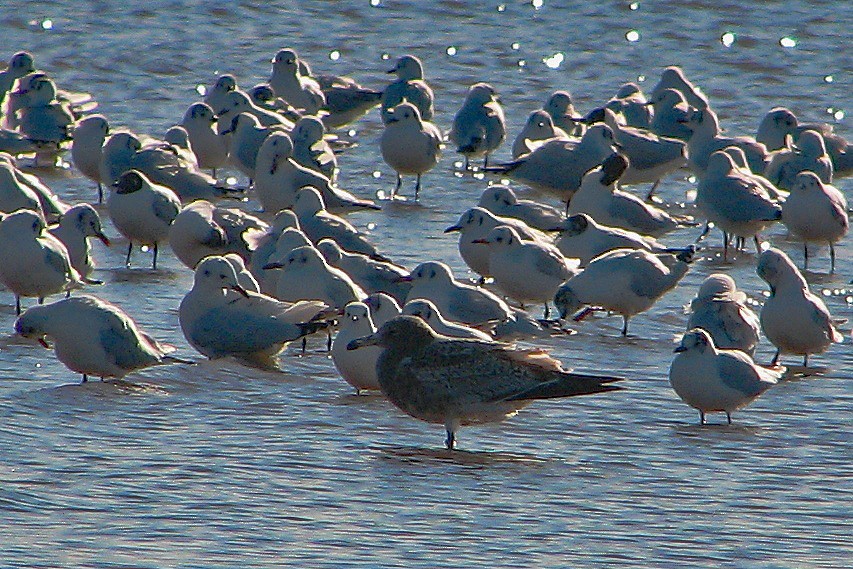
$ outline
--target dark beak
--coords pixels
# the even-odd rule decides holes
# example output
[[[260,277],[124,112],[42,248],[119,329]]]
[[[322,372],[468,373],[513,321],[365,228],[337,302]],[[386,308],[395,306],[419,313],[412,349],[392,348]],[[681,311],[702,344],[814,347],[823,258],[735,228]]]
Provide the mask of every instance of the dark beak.
[[[109,239],[103,232],[99,232],[95,234],[95,236],[102,241],[105,246],[109,247],[111,244]]]
[[[378,345],[378,337],[374,334],[368,336],[352,340],[347,344],[346,349],[349,350],[355,350],[364,347],[369,346],[373,346]]]
[[[246,298],[249,298],[249,294],[247,290],[241,286],[239,285],[234,285],[228,288],[235,291],[239,293]]]
[[[683,346],[679,346],[674,349],[674,353],[678,353],[683,352],[687,350],[687,348]]]
[[[401,275],[395,279],[395,282],[412,282],[413,280],[412,276],[410,275]]]
[[[444,233],[448,233],[458,231],[460,231],[462,227],[458,225],[454,225],[449,227],[444,230]]]
[[[472,240],[471,243],[478,244],[488,244],[491,242],[485,239],[474,239],[476,240]]]
[[[272,262],[274,263],[269,263],[263,266],[262,269],[265,270],[280,269],[284,267],[285,266],[281,263],[277,262]]]

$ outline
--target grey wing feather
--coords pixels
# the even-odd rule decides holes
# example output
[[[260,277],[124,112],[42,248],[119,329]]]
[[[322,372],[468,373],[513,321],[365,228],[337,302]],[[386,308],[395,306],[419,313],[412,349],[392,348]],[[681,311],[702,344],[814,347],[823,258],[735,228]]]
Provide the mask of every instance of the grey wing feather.
[[[768,382],[763,382],[750,357],[740,351],[727,351],[720,353],[718,360],[719,372],[722,382],[729,387],[750,396],[756,396],[764,391],[768,387]]]

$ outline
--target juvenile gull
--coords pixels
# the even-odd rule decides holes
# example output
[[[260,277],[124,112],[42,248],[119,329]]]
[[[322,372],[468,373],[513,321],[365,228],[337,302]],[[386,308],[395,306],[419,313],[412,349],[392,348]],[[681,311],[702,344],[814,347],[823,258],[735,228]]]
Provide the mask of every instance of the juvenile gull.
[[[459,323],[446,320],[441,314],[437,307],[429,300],[421,298],[418,298],[407,301],[402,309],[402,314],[412,316],[416,316],[422,319],[438,334],[455,338],[463,338],[486,341],[493,341],[494,339],[487,333],[472,327]]]
[[[433,123],[421,119],[417,107],[411,103],[404,102],[388,111],[384,130],[379,142],[383,160],[397,172],[397,183],[391,194],[392,200],[399,190],[402,183],[402,175],[416,175],[415,200],[417,200],[421,184],[421,176],[433,168],[438,162],[441,155],[442,133]]]
[[[389,70],[388,74],[397,74],[397,79],[383,90],[381,102],[381,114],[383,122],[387,122],[388,111],[407,100],[418,108],[422,120],[431,121],[434,114],[433,104],[434,98],[433,91],[424,80],[423,66],[419,58],[411,55],[404,55],[397,60],[393,69]]]
[[[552,231],[565,220],[564,214],[558,209],[543,203],[531,200],[519,199],[515,193],[510,187],[500,184],[495,184],[485,189],[481,195],[477,206],[487,210],[497,216],[515,218],[540,231]]]
[[[73,141],[71,149],[73,162],[76,168],[85,176],[96,183],[98,192],[98,203],[103,203],[103,183],[101,179],[100,168],[103,145],[109,133],[109,124],[106,118],[99,114],[87,116],[76,122],[73,128]]]
[[[808,366],[808,355],[825,352],[833,343],[841,343],[843,338],[834,325],[830,313],[821,298],[811,293],[805,279],[787,255],[778,249],[769,248],[760,255],[756,269],[757,275],[767,282],[770,288],[770,293],[761,310],[760,317],[762,329],[767,339],[778,348],[771,365],[775,365],[781,353],[788,353],[805,356],[803,366]]]
[[[342,378],[349,384],[355,388],[357,395],[363,390],[379,390],[379,384],[377,372],[377,361],[382,350],[378,346],[364,348],[357,351],[347,350],[347,346],[351,341],[367,336],[376,332],[376,328],[373,324],[368,306],[361,302],[351,302],[345,307],[343,317],[339,319],[339,329],[332,343],[331,354],[332,361]]]
[[[179,197],[170,188],[152,183],[145,175],[137,170],[129,170],[123,174],[115,184],[107,200],[108,213],[117,230],[128,239],[128,247],[125,265],[129,267],[134,241],[139,245],[151,246],[153,250],[152,269],[156,269],[159,246],[159,242],[165,241],[169,237],[170,227],[182,209]]]
[[[489,266],[496,286],[508,296],[521,303],[543,303],[545,307],[545,319],[549,316],[548,301],[552,300],[560,285],[577,274],[578,261],[566,259],[558,249],[552,245],[522,240],[518,233],[511,227],[502,225],[494,228],[484,238],[475,240],[474,244],[481,244],[489,249]]]
[[[0,282],[16,296],[16,315],[21,313],[20,297],[37,297],[40,304],[46,296],[76,288],[82,283],[80,274],[72,267],[68,251],[62,242],[47,231],[44,220],[37,212],[30,210],[21,210],[0,218]]]
[[[122,378],[135,371],[156,365],[172,363],[189,363],[168,355],[175,348],[161,344],[140,329],[130,316],[117,306],[89,295],[82,295],[74,298],[67,298],[47,305],[31,307],[15,321],[15,333],[28,338],[37,339],[45,348],[49,347],[47,340],[52,341],[56,356],[68,369],[82,374],[84,383],[90,376]]]
[[[544,141],[554,138],[562,140],[570,140],[569,135],[562,128],[555,126],[552,118],[544,109],[531,112],[524,126],[514,140],[512,148],[512,155],[514,159],[530,152],[537,147]]]
[[[641,250],[617,249],[597,257],[585,269],[562,285],[557,292],[554,301],[560,312],[560,317],[564,319],[584,306],[589,307],[576,316],[575,321],[580,320],[597,307],[623,316],[622,336],[627,335],[628,322],[631,317],[652,307],[657,300],[675,287],[687,271],[694,252],[692,248],[675,255],[669,254],[654,254]]]
[[[91,257],[91,247],[88,241],[88,237],[97,237],[104,245],[109,246],[110,242],[107,236],[103,233],[100,216],[96,210],[89,204],[79,204],[69,209],[62,217],[58,225],[50,229],[51,233],[63,243],[68,251],[71,265],[81,276],[84,281],[91,284],[101,284],[101,282],[89,278],[94,269],[94,264]]]
[[[456,146],[456,151],[465,156],[465,170],[469,168],[469,158],[484,157],[484,167],[488,167],[488,156],[502,144],[506,137],[506,124],[504,114],[495,90],[492,86],[486,83],[476,83],[470,87],[462,106],[456,114],[448,137]]]
[[[430,423],[443,424],[447,432],[446,447],[454,450],[456,432],[461,426],[502,421],[536,399],[567,397],[611,391],[619,388],[609,384],[621,378],[570,373],[564,370],[559,362],[542,350],[513,348],[503,344],[473,340],[454,339],[438,335],[421,319],[413,316],[400,316],[383,325],[375,334],[349,342],[348,349],[358,349],[367,346],[379,346],[384,348],[376,364],[381,392],[396,406],[411,416]]]
[[[706,424],[706,412],[725,412],[729,424],[731,424],[731,413],[749,404],[765,391],[777,383],[784,373],[785,368],[769,369],[756,365],[748,354],[736,349],[718,349],[709,333],[700,328],[694,328],[683,335],[680,345],[674,350],[677,354],[670,367],[669,378],[672,388],[685,403],[700,411],[700,424]]]
[[[694,328],[701,328],[708,332],[714,340],[714,344],[721,349],[730,349],[739,350],[752,356],[758,343],[760,334],[760,323],[758,315],[746,304],[746,294],[737,290],[735,280],[727,274],[715,273],[708,276],[703,282],[696,296],[689,305],[690,314],[687,325],[688,331]]]
[[[281,302],[269,296],[247,291],[240,286],[233,266],[222,256],[211,256],[201,261],[196,268],[193,286],[180,303],[179,312],[180,325],[187,340],[196,350],[211,359],[233,356],[252,365],[264,368],[275,368],[275,357],[286,344],[328,326],[326,322],[310,322],[326,308],[325,303],[314,300],[292,304]]]
[[[834,186],[823,183],[815,172],[805,171],[797,175],[788,197],[782,206],[782,222],[796,238],[804,241],[804,270],[808,268],[808,245],[810,243],[829,244],[832,272],[835,268],[835,243],[839,242],[849,231],[849,220],[846,197]]]

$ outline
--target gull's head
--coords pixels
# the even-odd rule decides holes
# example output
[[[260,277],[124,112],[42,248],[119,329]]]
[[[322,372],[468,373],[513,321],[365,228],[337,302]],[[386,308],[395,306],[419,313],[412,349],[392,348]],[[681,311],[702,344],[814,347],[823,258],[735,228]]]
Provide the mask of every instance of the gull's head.
[[[796,143],[797,148],[801,151],[804,156],[810,159],[817,159],[827,154],[825,143],[822,135],[818,132],[811,129],[807,129],[800,134]]]
[[[550,114],[543,110],[536,110],[530,114],[524,129],[527,134],[541,138],[545,138],[554,136],[554,126],[552,118]]]
[[[555,294],[554,303],[558,310],[561,318],[565,319],[582,308],[583,304],[578,297],[571,285],[571,279],[561,285]]]
[[[309,186],[305,186],[298,190],[296,194],[293,209],[299,219],[305,216],[312,216],[326,209],[323,198],[319,191],[313,187]]]
[[[373,321],[377,323],[383,323],[400,314],[401,309],[396,299],[392,296],[383,292],[378,292],[369,295],[365,300],[365,303],[370,309]]]
[[[485,238],[474,240],[473,243],[479,243],[486,244],[493,247],[505,247],[509,248],[521,244],[521,238],[514,228],[504,225],[500,225],[495,227],[487,234]]]
[[[328,265],[314,246],[310,245],[305,245],[296,248],[289,253],[282,264],[281,268],[285,271],[294,271],[306,269],[323,268],[328,268]]]
[[[280,233],[276,241],[274,254],[276,258],[281,259],[286,258],[286,255],[296,248],[307,245],[311,245],[310,241],[302,231],[296,228],[287,228]],[[272,268],[282,268],[280,266]]]
[[[448,283],[453,281],[453,277],[452,272],[449,266],[443,263],[436,261],[428,261],[421,264],[411,271],[410,279],[415,285],[422,283]]]
[[[481,82],[471,86],[466,97],[468,103],[471,104],[484,105],[493,101],[498,101],[497,91],[488,83]]]
[[[659,91],[653,96],[650,102],[659,109],[670,108],[674,107],[682,103],[686,105],[686,100],[681,92],[672,88],[668,88]]]
[[[330,265],[336,266],[341,261],[343,254],[341,247],[332,239],[326,238],[319,241],[316,245],[317,249]]]
[[[737,168],[748,169],[748,164],[747,160],[746,155],[743,150],[739,147],[731,145],[725,148],[722,151],[729,155],[732,160],[732,162]]]
[[[759,277],[766,281],[770,288],[773,294],[781,283],[788,281],[794,281],[798,283],[802,286],[807,287],[805,280],[791,259],[781,250],[774,248],[770,248],[761,253],[758,260],[756,271]]]
[[[285,132],[273,132],[267,136],[258,152],[259,156],[264,155],[277,159],[284,159],[292,156],[294,148],[292,139]]]
[[[142,146],[140,141],[136,136],[129,132],[125,131],[121,131],[113,134],[104,143],[103,151],[105,155],[134,153],[140,150]]]
[[[462,214],[456,224],[446,228],[444,232],[447,233],[458,231],[464,234],[470,231],[480,232],[489,230],[498,224],[495,216],[488,210],[479,206],[471,208]]]
[[[388,124],[419,124],[422,122],[419,110],[415,105],[405,101],[393,108],[388,119]]]
[[[259,103],[269,103],[275,100],[276,96],[272,87],[267,83],[261,83],[251,88],[247,93],[252,101]]]
[[[325,133],[325,128],[322,122],[314,116],[304,116],[295,125],[293,129],[292,134],[294,141],[299,141],[311,145],[321,140]]]
[[[663,84],[670,86],[681,86],[686,84],[686,79],[682,69],[678,66],[669,66],[662,71],[660,82]]]
[[[8,65],[8,70],[13,72],[14,76],[19,77],[35,71],[35,68],[33,56],[28,52],[22,51],[14,54],[10,59]]]
[[[271,225],[271,232],[274,234],[279,234],[289,228],[300,229],[298,219],[295,213],[289,209],[283,209],[276,214]]]
[[[795,181],[792,187],[792,191],[797,192],[817,192],[822,191],[823,185],[818,175],[811,171],[805,170],[796,175]]]
[[[389,73],[396,73],[399,80],[404,81],[423,79],[423,65],[418,57],[411,55],[404,55],[398,59],[393,69],[389,70]]]
[[[50,348],[45,338],[48,334],[47,330],[50,320],[50,305],[40,305],[29,308],[20,316],[16,320],[14,326],[15,333],[25,338],[37,340],[44,348]]]
[[[102,241],[104,245],[109,246],[110,242],[108,238],[103,232],[101,219],[97,211],[90,204],[77,204],[63,214],[60,224],[67,219],[71,221],[76,229],[83,235],[87,237],[96,237]]]
[[[514,191],[506,185],[493,185],[484,190],[480,198],[478,205],[486,209],[493,205],[499,208],[508,207],[517,204],[518,200]]]
[[[148,181],[143,173],[135,169],[131,169],[123,173],[113,185],[117,194],[122,195],[131,194],[143,189]]]
[[[561,231],[561,234],[565,236],[576,236],[585,232],[590,225],[591,219],[586,213],[578,213],[567,218],[564,223],[564,227]]]
[[[715,352],[715,348],[713,340],[708,332],[701,328],[694,328],[684,334],[679,345],[674,351],[678,353],[691,351],[700,354],[704,354],[710,350],[711,353]]]
[[[234,76],[229,74],[224,74],[219,77],[214,84],[213,91],[221,93],[225,93],[235,91],[237,86],[236,80]]]
[[[767,114],[767,119],[770,120],[775,128],[786,133],[793,133],[794,129],[798,126],[798,122],[797,118],[792,111],[784,107],[775,107]]]
[[[239,283],[237,275],[233,265],[225,257],[216,255],[206,257],[199,262],[195,269],[194,286],[203,288],[209,290],[234,290],[244,295],[248,294]]]
[[[107,120],[103,115],[95,114],[84,117],[77,121],[74,126],[74,138],[76,140],[82,137],[89,138],[100,141],[99,146],[103,146],[103,142],[109,133],[109,124]]]
[[[708,276],[703,282],[698,290],[696,299],[702,301],[711,301],[715,300],[726,301],[737,301],[742,302],[745,298],[745,294],[737,290],[736,282],[731,276],[721,273],[715,273]]]
[[[568,91],[564,91],[560,90],[553,93],[546,102],[544,109],[552,116],[574,115],[575,111],[574,110],[572,96]]]
[[[283,49],[278,51],[272,60],[273,68],[280,71],[296,74],[299,70],[299,59],[295,51],[291,49]]]
[[[364,302],[351,302],[346,305],[344,311],[343,324],[350,325],[353,323],[367,323],[372,330],[373,326],[369,308]]]
[[[708,160],[706,171],[706,176],[725,176],[736,169],[735,163],[731,155],[724,150],[718,150],[711,154]]]
[[[402,314],[419,317],[428,323],[438,315],[438,309],[431,301],[421,298],[417,298],[409,301],[403,306]]]
[[[51,102],[56,96],[56,88],[55,83],[44,74],[39,73],[32,74],[27,77],[20,80],[21,84],[17,93],[27,95],[29,103],[33,105],[45,105]]]
[[[640,87],[636,83],[632,82],[627,82],[622,85],[616,93],[615,97],[619,99],[624,99],[638,95],[642,95],[642,91]]]
[[[627,158],[621,154],[617,153],[613,153],[604,160],[601,165],[601,175],[599,181],[602,186],[609,187],[613,185],[622,175],[628,167],[629,163]]]
[[[420,318],[414,316],[400,315],[383,324],[374,334],[351,341],[347,346],[348,351],[368,346],[379,346],[391,350],[406,353],[421,349],[432,343],[437,336],[427,323]]]
[[[187,110],[184,116],[183,122],[186,123],[193,121],[197,121],[203,124],[212,124],[216,122],[216,116],[214,110],[207,104],[202,102],[198,102],[191,105]]]
[[[23,209],[4,216],[0,222],[0,232],[6,235],[13,236],[29,236],[33,238],[40,237],[45,230],[46,225],[41,215],[35,211]]]
[[[170,144],[186,150],[190,150],[190,144],[189,135],[186,129],[180,125],[173,125],[164,133],[164,141]]]
[[[614,137],[612,129],[604,123],[596,123],[585,132],[582,138],[582,143],[587,144],[594,145],[597,147],[612,147],[614,144]]]

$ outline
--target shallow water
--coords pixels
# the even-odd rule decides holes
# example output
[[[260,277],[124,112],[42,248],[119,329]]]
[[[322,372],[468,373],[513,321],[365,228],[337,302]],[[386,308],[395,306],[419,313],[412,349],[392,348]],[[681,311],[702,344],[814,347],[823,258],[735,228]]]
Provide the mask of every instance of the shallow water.
[[[767,287],[755,274],[751,252],[723,265],[715,247],[704,251],[680,286],[632,323],[628,339],[619,338],[619,318],[590,318],[577,325],[578,334],[544,341],[570,367],[625,375],[627,390],[604,396],[537,403],[504,424],[463,429],[457,453],[442,450],[443,430],[407,418],[377,396],[354,397],[315,340],[306,358],[290,347],[280,359],[285,373],[260,372],[229,361],[151,369],[128,377],[132,384],[75,384],[80,380],[38,345],[4,334],[0,342],[0,504],[5,522],[0,557],[3,567],[315,566],[320,567],[673,566],[824,567],[849,565],[851,478],[851,338],[813,359],[826,373],[782,383],[726,424],[699,427],[697,414],[679,401],[666,380],[674,339],[687,321],[682,309],[707,274],[724,269],[758,301]],[[406,52],[420,55],[436,95],[436,123],[447,129],[469,83],[486,79],[499,90],[507,112],[511,138],[553,89],[569,89],[584,113],[631,79],[651,89],[664,66],[677,63],[709,96],[727,130],[753,134],[763,113],[784,104],[805,120],[833,121],[848,138],[852,14],[833,2],[644,2],[570,3],[493,3],[484,8],[463,2],[241,2],[238,6],[157,0],[121,8],[110,2],[56,1],[0,10],[5,41],[2,59],[23,48],[66,89],[91,91],[112,124],[158,136],[197,99],[196,85],[210,86],[218,73],[231,72],[245,88],[265,79],[275,50],[291,45],[318,71],[353,75],[367,86],[382,87],[393,59]],[[438,258],[463,272],[454,239],[440,232],[476,201],[487,181],[456,175],[451,151],[425,179],[420,203],[350,216],[393,257],[408,266]],[[123,268],[125,243],[108,223],[115,247],[94,246],[103,285],[88,291],[119,304],[156,338],[178,346],[180,355],[196,357],[177,327],[177,308],[192,276],[166,249],[158,272],[145,269],[151,258],[137,251],[133,270]],[[395,178],[377,152],[381,124],[375,112],[353,126],[359,146],[340,156],[342,186],[367,197],[390,189]],[[838,247],[838,270],[831,277],[823,250],[808,278],[837,318],[853,318],[853,257],[849,238]],[[95,189],[73,171],[39,171],[69,201],[92,200]],[[666,180],[659,193],[670,203],[683,202],[692,185],[681,178]],[[767,236],[801,264],[802,250],[777,227]],[[10,333],[14,317],[13,298],[1,294],[0,323]],[[698,227],[666,236],[673,246],[694,240]],[[564,52],[561,66],[550,70],[542,60]],[[757,356],[767,362],[773,349],[763,340]],[[736,35],[730,48],[720,41],[726,31]],[[797,43],[790,49],[779,44],[786,36]],[[850,179],[837,183],[850,197]],[[507,143],[495,159],[509,158]]]

